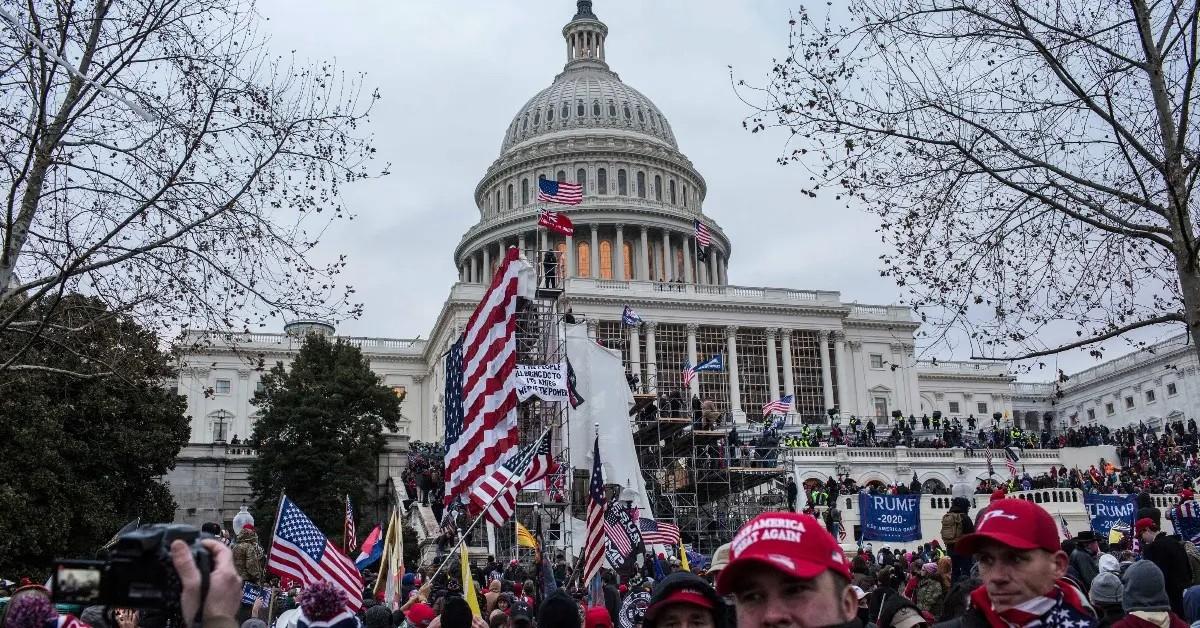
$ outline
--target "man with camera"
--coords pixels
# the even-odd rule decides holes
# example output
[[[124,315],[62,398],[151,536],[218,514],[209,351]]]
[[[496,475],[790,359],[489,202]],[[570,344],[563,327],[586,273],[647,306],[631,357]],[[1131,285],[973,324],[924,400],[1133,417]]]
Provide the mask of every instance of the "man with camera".
[[[209,552],[211,569],[208,575],[208,590],[206,596],[201,593],[201,573],[194,559],[191,547],[182,540],[174,540],[169,547],[170,558],[181,582],[180,605],[185,625],[191,627],[199,620],[205,628],[237,628],[235,614],[239,608],[243,583],[234,567],[231,550],[217,539],[206,538],[200,541],[201,546]]]

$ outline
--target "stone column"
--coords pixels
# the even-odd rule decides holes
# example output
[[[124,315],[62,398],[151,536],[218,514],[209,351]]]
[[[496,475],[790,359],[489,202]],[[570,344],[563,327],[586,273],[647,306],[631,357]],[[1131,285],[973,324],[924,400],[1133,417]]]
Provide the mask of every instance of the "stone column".
[[[905,414],[916,411],[908,409],[907,388],[903,382],[903,356],[902,352],[903,346],[899,343],[892,343],[890,346],[891,353],[890,358],[891,363],[897,367],[891,370],[894,382],[893,386],[895,391],[895,407],[888,410],[898,409]]]
[[[472,277],[471,280],[474,283],[481,283],[481,260],[478,254],[471,254]]]
[[[728,359],[727,364],[730,402],[730,411],[735,417],[744,416],[740,401],[740,387],[737,356],[736,337],[738,326],[730,325],[726,327]]]
[[[601,278],[599,262],[599,225],[592,223],[591,228],[590,257],[590,277],[597,279]]]
[[[527,257],[531,257],[527,249],[527,245],[525,232],[521,232],[518,237],[518,247],[522,255]],[[538,260],[530,260],[536,264]]]
[[[693,367],[698,364],[697,345],[696,333],[699,325],[695,323],[686,323],[687,337],[687,349],[689,362]],[[690,391],[689,397],[699,395],[699,374],[693,379],[689,387]]]
[[[539,253],[546,251],[550,249],[549,242],[548,232],[544,229],[540,229],[539,232],[540,240]]]
[[[640,380],[636,390],[640,392],[643,388],[645,382],[642,379],[640,353],[640,338],[637,324],[629,327],[629,354],[631,373]]]
[[[491,244],[484,244],[482,250],[483,259],[482,266],[483,277],[490,279],[491,271],[490,267],[491,265]]]
[[[672,281],[674,273],[673,256],[670,234],[669,230],[663,228],[663,270],[662,275],[664,281]]]
[[[850,374],[848,370],[846,346],[846,340],[844,331],[836,330],[831,334],[834,342],[836,365],[838,372],[837,380],[835,383],[838,394],[838,409],[844,411],[850,404],[850,396],[851,396],[849,384]]]
[[[822,329],[818,331],[818,336],[820,345],[819,350],[822,382],[823,398],[823,409],[827,410],[833,406],[833,399],[832,376],[830,365],[829,343],[830,337],[830,331]]]
[[[625,277],[624,243],[623,224],[615,224],[616,231],[614,257],[614,279],[624,281]]]
[[[648,281],[651,279],[650,274],[650,248],[649,243],[648,228],[643,225],[640,232],[640,248],[639,271],[637,279]]]
[[[719,285],[719,281],[716,272],[716,263],[715,259],[717,255],[716,247],[710,247],[709,254],[707,260],[707,271],[708,283],[711,285]]]
[[[782,349],[782,358],[784,363],[783,372],[783,394],[792,396],[793,400],[789,407],[789,412],[795,412],[795,392],[793,374],[793,358],[791,340],[792,329],[781,329]]]
[[[696,279],[693,273],[693,262],[691,242],[689,237],[682,237],[684,283],[696,283]]]
[[[649,321],[642,324],[645,326],[646,340],[646,354],[645,358],[646,370],[646,382],[647,390],[658,390],[657,374],[656,329],[657,322]]]
[[[577,276],[577,266],[576,261],[577,253],[575,248],[573,235],[567,235],[565,238],[566,245],[565,256],[566,272],[564,278],[572,278]]]
[[[729,282],[727,272],[727,258],[723,255],[719,261],[719,268],[720,282],[724,285],[729,285]]]
[[[594,341],[598,341],[598,320],[590,318],[586,320],[586,325],[589,338]]]
[[[767,401],[773,401],[782,397],[779,393],[778,368],[776,349],[776,344],[778,328],[768,328],[765,330],[766,340],[767,361],[769,393]]]

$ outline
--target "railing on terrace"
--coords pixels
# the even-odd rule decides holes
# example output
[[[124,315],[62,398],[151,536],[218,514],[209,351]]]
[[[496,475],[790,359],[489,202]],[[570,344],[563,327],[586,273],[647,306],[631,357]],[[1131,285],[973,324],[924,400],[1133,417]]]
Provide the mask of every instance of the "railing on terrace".
[[[954,361],[919,361],[917,366],[920,371],[969,375],[983,375],[1006,376],[1010,375],[1007,365],[1000,363],[985,363]]]
[[[201,332],[187,332],[189,341],[197,343],[211,342],[224,344],[249,345],[267,345],[290,346],[301,343],[302,339],[282,333],[254,332],[247,333]],[[374,350],[391,351],[417,348],[425,342],[420,339],[369,337],[335,336],[340,340],[368,351]]]
[[[575,277],[567,280],[567,288],[571,291],[617,292],[632,294],[643,294],[659,296],[673,295],[701,295],[727,298],[731,297],[782,302],[803,302],[834,306],[840,305],[840,296],[838,292],[785,289],[747,286],[710,285],[680,282],[673,282],[634,280],[616,280]]]

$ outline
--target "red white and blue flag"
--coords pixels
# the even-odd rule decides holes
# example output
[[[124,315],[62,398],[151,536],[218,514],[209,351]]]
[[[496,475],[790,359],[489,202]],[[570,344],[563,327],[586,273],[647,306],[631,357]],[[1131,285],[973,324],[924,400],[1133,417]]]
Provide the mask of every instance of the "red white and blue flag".
[[[589,487],[589,499],[586,517],[586,535],[583,555],[584,559],[582,583],[591,587],[594,578],[598,578],[600,570],[605,560],[607,547],[604,520],[606,509],[606,497],[604,491],[603,474],[597,435],[593,451],[593,465]],[[593,606],[600,603],[593,600]]]
[[[557,465],[551,454],[550,447],[549,430],[537,442],[528,444],[511,456],[490,475],[477,484],[470,493],[470,500],[476,511],[484,511],[485,518],[496,526],[502,526],[514,515],[518,493],[526,486],[540,480],[557,469]]]
[[[500,463],[501,455],[518,444],[517,399],[515,370],[517,355],[516,330],[518,297],[530,297],[535,283],[531,264],[521,259],[517,247],[511,247],[479,304],[469,319],[464,333],[448,352],[445,360],[446,378],[444,392],[445,448],[444,467],[445,493],[444,502],[447,507],[458,497],[468,497],[478,482],[492,474]]]
[[[696,368],[687,361],[685,361],[683,366],[682,377],[683,385],[690,386],[696,375]]]
[[[346,508],[344,530],[344,536],[345,550],[348,555],[353,553],[357,548],[356,530],[353,511],[350,496],[348,493],[346,496]]]
[[[360,571],[379,560],[382,556],[383,549],[382,532],[382,527],[378,524],[366,538],[362,545],[360,553],[355,561],[355,565]]]
[[[705,224],[697,219],[695,222],[695,236],[698,248],[707,248],[711,246],[712,242],[711,232]]]
[[[318,582],[329,582],[346,593],[348,610],[357,613],[362,605],[363,579],[355,564],[334,545],[316,526],[306,514],[287,497],[282,496],[267,564],[267,570],[284,578],[293,578],[306,586]]]
[[[550,231],[566,236],[573,236],[573,223],[569,217],[562,213],[556,211],[544,210],[539,213],[538,225],[546,228]]]
[[[537,196],[537,201],[569,205],[577,205],[583,200],[582,184],[554,181],[542,178],[539,182],[539,190]]]
[[[764,417],[770,416],[776,414],[787,414],[793,400],[793,395],[788,395],[763,405],[762,412]]]
[[[642,534],[643,542],[647,545],[656,544],[673,545],[677,545],[681,542],[680,530],[675,524],[665,521],[658,521],[645,517],[639,517],[638,522],[639,528]]]

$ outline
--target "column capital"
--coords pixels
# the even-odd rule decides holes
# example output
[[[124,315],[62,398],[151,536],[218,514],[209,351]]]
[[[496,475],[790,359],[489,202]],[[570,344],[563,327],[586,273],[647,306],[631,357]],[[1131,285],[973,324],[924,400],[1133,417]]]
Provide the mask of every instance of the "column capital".
[[[832,339],[836,342],[844,342],[846,339],[846,335],[844,331],[840,330],[833,330],[832,333]]]
[[[427,374],[421,373],[412,375],[412,380],[414,384],[419,385],[425,380]]]
[[[769,327],[764,329],[767,338],[773,340],[777,339],[779,332],[779,328]]]
[[[656,329],[658,323],[655,321],[643,321],[642,324],[647,332],[653,333]]]
[[[247,368],[243,369],[238,369],[237,374],[240,380],[248,380],[251,371]]]
[[[641,233],[644,234],[648,234],[649,230],[649,226],[648,225],[642,224],[643,225],[639,225]]]
[[[793,331],[791,328],[784,327],[779,329],[779,334],[782,339],[790,341]]]
[[[861,349],[862,345],[862,340],[847,340],[847,347],[853,351],[857,351]]]
[[[823,342],[828,342],[831,334],[830,330],[824,329],[819,329],[818,332],[819,339]]]
[[[690,322],[685,325],[687,333],[693,336],[698,330],[699,324],[694,322]]]
[[[613,224],[614,228],[618,230],[623,230],[626,225],[624,224],[626,223],[619,222]]]
[[[594,336],[598,329],[598,325],[599,321],[595,319],[588,318],[585,322],[588,333]]]
[[[740,326],[735,325],[728,325],[725,327],[726,335],[727,339],[731,338],[735,338]]]

